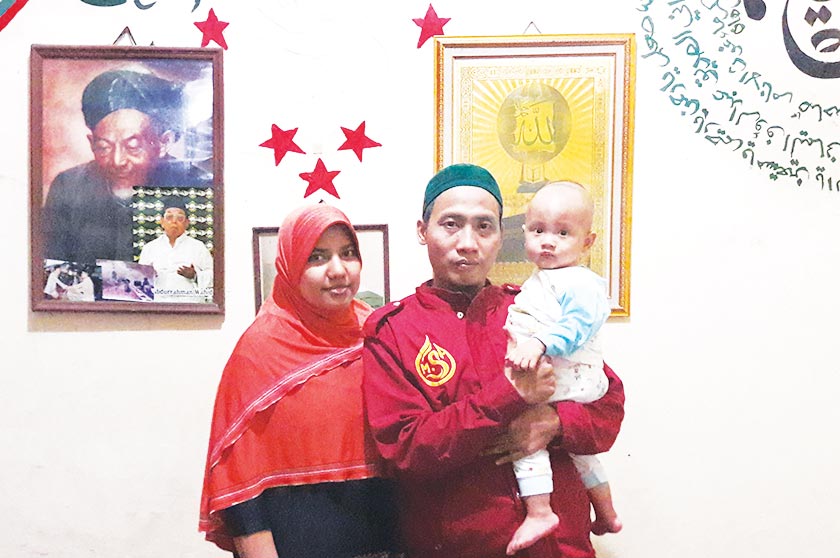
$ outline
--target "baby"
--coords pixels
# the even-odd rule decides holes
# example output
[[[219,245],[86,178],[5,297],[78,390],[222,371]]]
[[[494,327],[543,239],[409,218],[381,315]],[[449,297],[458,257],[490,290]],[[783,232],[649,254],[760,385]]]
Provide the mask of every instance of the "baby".
[[[506,357],[509,365],[526,370],[534,371],[543,355],[550,358],[556,378],[556,390],[550,401],[592,402],[603,396],[608,387],[597,333],[610,314],[605,281],[581,263],[597,236],[591,231],[594,209],[592,199],[581,185],[571,182],[554,182],[542,187],[535,195],[527,208],[524,229],[526,255],[538,268],[524,284],[509,310],[506,328],[511,338]],[[541,450],[514,463],[520,493],[526,505],[526,518],[514,534],[507,548],[508,556],[530,546],[558,526],[559,519],[550,507],[550,494],[553,489],[551,466],[547,450]],[[596,535],[619,532],[622,526],[613,507],[610,490],[603,468],[595,456],[571,455],[587,489],[595,514],[591,530]]]

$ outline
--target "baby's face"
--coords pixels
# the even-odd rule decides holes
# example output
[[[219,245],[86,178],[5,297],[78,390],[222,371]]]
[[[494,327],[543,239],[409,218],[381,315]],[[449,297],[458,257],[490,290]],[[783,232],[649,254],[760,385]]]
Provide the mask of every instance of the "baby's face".
[[[542,269],[555,269],[579,265],[594,241],[595,235],[590,231],[592,217],[590,211],[578,192],[570,188],[558,188],[551,191],[541,191],[532,201],[528,209],[523,227],[525,236],[525,252],[529,260]]]

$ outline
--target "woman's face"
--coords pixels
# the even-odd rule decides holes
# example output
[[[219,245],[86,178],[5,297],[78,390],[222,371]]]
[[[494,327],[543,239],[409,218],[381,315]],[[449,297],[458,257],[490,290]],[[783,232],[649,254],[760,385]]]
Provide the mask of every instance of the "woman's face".
[[[361,261],[355,244],[346,227],[340,224],[331,226],[321,235],[309,257],[299,284],[300,293],[304,299],[318,311],[328,313],[344,310],[350,305],[359,288],[360,283]]]

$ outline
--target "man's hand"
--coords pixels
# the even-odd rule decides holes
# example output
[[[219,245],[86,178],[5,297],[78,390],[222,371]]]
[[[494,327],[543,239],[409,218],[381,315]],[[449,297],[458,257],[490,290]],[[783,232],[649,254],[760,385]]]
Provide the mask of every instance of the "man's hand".
[[[538,339],[534,337],[527,337],[515,343],[509,343],[506,359],[507,363],[514,367],[530,372],[535,372],[540,360],[546,349],[545,345]]]
[[[510,463],[546,447],[555,438],[562,435],[562,426],[556,411],[552,406],[545,404],[531,407],[510,423],[506,432],[500,435],[484,453],[498,456],[497,464]]]
[[[194,267],[192,264],[188,266],[182,266],[178,268],[177,273],[183,276],[188,279],[193,280],[196,276],[196,272]]]
[[[534,372],[508,366],[505,367],[505,375],[513,385],[523,399],[530,404],[537,404],[546,402],[554,392],[555,388],[555,378],[551,364],[547,361],[542,359]]]

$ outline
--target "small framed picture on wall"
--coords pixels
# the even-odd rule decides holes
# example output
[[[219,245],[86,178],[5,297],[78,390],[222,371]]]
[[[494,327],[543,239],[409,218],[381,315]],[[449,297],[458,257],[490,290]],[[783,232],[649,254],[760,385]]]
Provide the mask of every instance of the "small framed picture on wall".
[[[375,224],[371,225],[354,225],[359,244],[359,250],[363,261],[360,287],[356,297],[366,302],[375,308],[379,307],[390,301],[388,224]],[[262,304],[271,294],[276,272],[275,261],[277,254],[277,238],[279,227],[254,227],[252,231],[252,240],[254,275],[255,311],[259,311]]]

